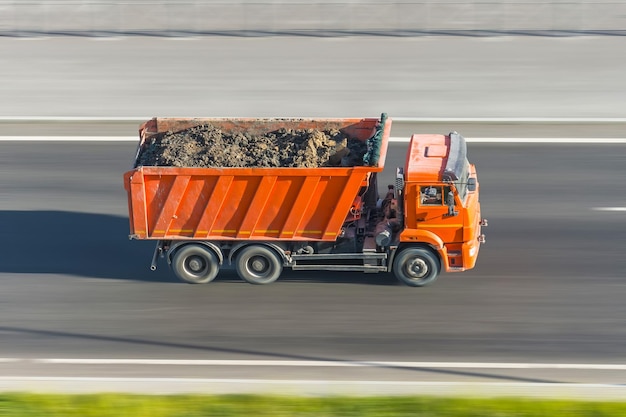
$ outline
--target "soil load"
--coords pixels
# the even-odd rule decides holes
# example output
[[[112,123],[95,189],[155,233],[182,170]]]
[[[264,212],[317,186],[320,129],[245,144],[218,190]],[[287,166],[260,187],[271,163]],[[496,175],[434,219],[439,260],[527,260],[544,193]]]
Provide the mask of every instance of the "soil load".
[[[149,139],[140,152],[137,161],[138,166],[208,167],[206,168],[297,167],[315,168],[320,167],[344,167],[363,166],[368,144],[364,141],[349,137],[337,129],[322,130],[316,129],[290,129],[282,128],[271,132],[253,135],[247,132],[226,132],[210,124],[203,124],[175,132],[171,131],[160,133]]]

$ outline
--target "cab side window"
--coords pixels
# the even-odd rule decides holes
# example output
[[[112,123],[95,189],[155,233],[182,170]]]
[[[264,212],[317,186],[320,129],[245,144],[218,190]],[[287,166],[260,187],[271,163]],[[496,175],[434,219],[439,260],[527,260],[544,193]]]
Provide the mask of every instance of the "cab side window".
[[[420,204],[430,206],[439,206],[443,205],[443,195],[441,186],[421,186],[420,191]]]

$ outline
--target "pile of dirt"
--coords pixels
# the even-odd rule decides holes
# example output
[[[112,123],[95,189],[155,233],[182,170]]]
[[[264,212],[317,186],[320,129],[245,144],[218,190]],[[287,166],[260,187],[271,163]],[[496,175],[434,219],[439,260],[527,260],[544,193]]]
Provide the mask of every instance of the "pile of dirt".
[[[283,129],[261,135],[251,135],[245,132],[232,134],[224,132],[208,123],[178,132],[166,132],[151,138],[141,151],[137,162],[138,166],[212,167],[303,167],[364,166],[363,159],[368,146],[362,141],[348,137],[338,130],[329,130],[325,131],[314,129],[299,130]]]

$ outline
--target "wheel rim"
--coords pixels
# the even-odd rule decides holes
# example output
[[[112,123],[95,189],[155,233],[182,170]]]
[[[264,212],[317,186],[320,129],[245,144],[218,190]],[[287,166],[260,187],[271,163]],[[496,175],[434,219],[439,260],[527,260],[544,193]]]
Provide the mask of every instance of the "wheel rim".
[[[208,269],[208,264],[206,260],[202,257],[197,255],[189,256],[185,261],[185,269],[191,274],[196,276],[200,276]]]
[[[273,282],[278,279],[282,270],[281,258],[271,249],[259,244],[257,245],[250,245],[242,249],[236,256],[236,267],[239,277],[252,284],[268,284]]]
[[[247,269],[249,273],[254,275],[257,277],[264,277],[271,273],[271,265],[267,258],[260,256],[254,256],[248,261],[247,265]]]
[[[419,258],[415,258],[408,262],[405,269],[408,276],[413,279],[421,279],[428,275],[429,271],[428,265],[423,259]]]

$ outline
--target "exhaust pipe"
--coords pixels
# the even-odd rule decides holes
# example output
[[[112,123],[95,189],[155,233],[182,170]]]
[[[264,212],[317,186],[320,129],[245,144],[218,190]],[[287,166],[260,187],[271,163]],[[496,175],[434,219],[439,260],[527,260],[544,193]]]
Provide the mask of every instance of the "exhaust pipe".
[[[150,266],[150,270],[153,271],[157,270],[157,266],[158,258],[162,253],[163,252],[162,247],[162,241],[158,241],[155,248]]]

